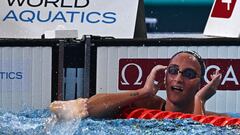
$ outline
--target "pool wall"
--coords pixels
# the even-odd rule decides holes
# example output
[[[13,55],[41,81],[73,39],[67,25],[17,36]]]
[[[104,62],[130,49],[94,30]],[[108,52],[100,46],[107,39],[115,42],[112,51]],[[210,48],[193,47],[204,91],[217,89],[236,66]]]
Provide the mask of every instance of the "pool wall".
[[[37,109],[41,109],[45,108],[49,105],[52,100],[53,93],[52,90],[57,88],[57,76],[58,68],[57,66],[59,61],[58,58],[58,47],[59,41],[53,40],[36,40],[0,39],[0,71],[1,75],[0,82],[0,109],[6,111],[17,111],[22,110],[26,107],[32,107]]]

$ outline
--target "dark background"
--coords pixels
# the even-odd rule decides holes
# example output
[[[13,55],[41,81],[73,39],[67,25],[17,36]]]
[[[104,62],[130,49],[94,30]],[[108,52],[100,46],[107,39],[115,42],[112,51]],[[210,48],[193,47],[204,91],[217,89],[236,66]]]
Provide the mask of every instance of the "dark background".
[[[144,3],[145,13],[145,17],[148,18],[153,18],[157,19],[157,22],[154,27],[150,26],[148,22],[146,22],[147,26],[147,32],[187,32],[202,33],[205,27],[208,17],[210,13],[213,2],[209,1],[211,2],[199,3],[193,3],[185,2],[185,3],[180,0],[179,0],[179,4],[177,1],[173,5],[171,2],[170,4],[171,0],[169,0],[169,3],[153,2],[151,4],[151,0],[145,0]],[[162,1],[160,0],[154,0],[157,1]]]

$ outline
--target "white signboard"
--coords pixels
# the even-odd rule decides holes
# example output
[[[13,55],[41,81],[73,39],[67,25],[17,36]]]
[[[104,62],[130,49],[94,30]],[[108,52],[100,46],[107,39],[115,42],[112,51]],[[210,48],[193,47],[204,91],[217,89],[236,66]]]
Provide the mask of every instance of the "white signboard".
[[[52,31],[60,29],[63,30],[73,30],[78,31],[78,37],[82,37],[82,35],[89,35],[112,36],[118,38],[133,38],[137,14],[138,0],[0,0],[1,7],[0,18],[0,38],[41,38],[41,35],[48,31]]]
[[[216,36],[227,37],[239,37],[240,29],[240,5],[240,1],[234,0],[215,0],[215,1],[210,14],[204,31],[204,35]]]
[[[0,47],[0,86],[1,84],[0,91],[0,109],[8,111],[17,111],[25,109],[27,107],[39,109],[47,108],[51,102],[52,76],[52,47]]]

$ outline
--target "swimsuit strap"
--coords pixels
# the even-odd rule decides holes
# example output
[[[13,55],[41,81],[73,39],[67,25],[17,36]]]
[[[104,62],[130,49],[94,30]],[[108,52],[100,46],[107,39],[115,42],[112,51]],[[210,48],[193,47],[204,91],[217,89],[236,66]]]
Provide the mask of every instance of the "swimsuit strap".
[[[165,111],[166,101],[164,101],[161,108],[161,111]]]

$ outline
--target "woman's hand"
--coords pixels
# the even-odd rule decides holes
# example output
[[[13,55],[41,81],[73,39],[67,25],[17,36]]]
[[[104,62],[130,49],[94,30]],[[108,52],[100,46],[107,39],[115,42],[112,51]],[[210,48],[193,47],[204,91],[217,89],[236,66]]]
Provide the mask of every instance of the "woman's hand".
[[[205,102],[210,98],[216,93],[216,90],[221,82],[222,74],[218,72],[220,71],[218,70],[217,69],[216,73],[212,74],[211,77],[211,81],[198,91],[196,95],[195,94],[195,98],[197,98],[203,102]]]
[[[79,118],[84,118],[88,116],[87,105],[87,101],[88,99],[79,98],[75,100],[63,101],[55,101],[51,103],[49,107],[52,112],[56,114],[57,118],[63,120],[69,120]]]
[[[205,102],[210,98],[216,93],[216,90],[219,85],[220,84],[222,75],[218,72],[220,71],[216,71],[216,73],[212,75],[211,76],[211,81],[198,91],[196,95],[195,94],[195,99],[194,114],[199,114],[204,115],[206,114],[205,109]]]
[[[161,70],[164,70],[168,67],[166,66],[160,65],[156,65],[151,71],[147,78],[144,86],[141,90],[143,93],[148,93],[148,95],[155,96],[160,87],[160,85],[161,85],[165,82],[159,82],[155,80],[156,78],[157,72]]]

